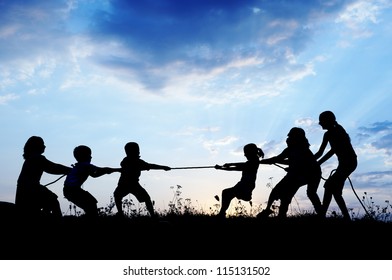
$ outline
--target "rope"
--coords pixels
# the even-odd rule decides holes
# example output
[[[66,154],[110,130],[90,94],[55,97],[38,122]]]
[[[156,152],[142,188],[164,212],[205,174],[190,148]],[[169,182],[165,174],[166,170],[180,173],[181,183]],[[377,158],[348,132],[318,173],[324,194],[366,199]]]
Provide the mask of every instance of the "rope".
[[[286,168],[282,166],[275,163],[272,164],[282,169],[286,170]]]
[[[351,180],[349,176],[348,178],[349,182],[354,193],[360,203],[368,216],[372,218],[373,218],[369,212],[367,211],[366,207],[365,207],[355,191]]]
[[[65,174],[61,176],[57,179],[43,186],[45,186],[45,187],[55,183],[65,176],[67,175]]]
[[[171,168],[171,170],[176,169],[198,169],[211,168],[215,168],[215,166],[194,166],[192,167],[177,167]]]
[[[351,188],[354,194],[360,203],[364,210],[368,216],[368,217],[373,218],[371,214],[369,213],[359,197],[356,192],[353,185],[351,180],[350,177],[347,177],[348,180],[351,186]],[[336,170],[337,169],[333,169],[330,173],[329,177],[331,177],[331,176]],[[328,179],[326,179],[322,177],[321,178],[326,181]]]

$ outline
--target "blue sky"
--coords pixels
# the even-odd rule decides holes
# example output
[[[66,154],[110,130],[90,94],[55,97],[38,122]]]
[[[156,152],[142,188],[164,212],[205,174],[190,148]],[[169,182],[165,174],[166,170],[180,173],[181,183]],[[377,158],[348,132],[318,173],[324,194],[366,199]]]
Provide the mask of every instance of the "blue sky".
[[[40,1],[0,1],[0,115],[1,131],[0,144],[1,163],[0,200],[14,202],[17,176],[23,163],[22,152],[25,141],[32,135],[42,136],[46,145],[45,157],[68,166],[75,162],[72,153],[74,147],[81,144],[90,146],[93,151],[93,163],[99,166],[118,167],[125,154],[123,148],[128,141],[139,142],[144,161],[176,167],[191,166],[207,166],[245,160],[241,149],[245,144],[253,142],[263,149],[267,157],[277,155],[285,146],[286,135],[292,126],[305,128],[313,152],[317,152],[324,132],[318,124],[318,115],[325,110],[331,110],[350,135],[359,159],[359,167],[350,177],[360,198],[366,192],[377,204],[384,205],[386,200],[391,200],[392,130],[391,104],[392,70],[392,3],[386,0],[362,1],[306,1],[220,0],[198,1],[194,0]],[[214,196],[239,181],[240,172],[227,172],[213,169],[165,170],[144,171],[139,179],[161,211],[173,198],[172,186],[181,185],[182,198],[189,198],[194,207],[207,211],[216,203]],[[261,165],[252,201],[264,207],[270,191],[268,183],[276,184],[284,175],[284,171],[274,166]],[[99,206],[107,206],[120,174],[114,173],[98,178],[89,178],[83,186],[99,200]],[[343,193],[349,207],[364,213],[348,182]],[[303,186],[295,197],[294,209],[306,210],[310,205]],[[62,180],[48,187],[58,194],[64,213],[70,203],[62,197]],[[336,167],[336,159],[331,159],[322,166],[324,178]],[[45,174],[41,183],[46,184],[59,177]],[[323,180],[319,189],[320,198],[323,193]],[[338,209],[333,200],[331,210]]]

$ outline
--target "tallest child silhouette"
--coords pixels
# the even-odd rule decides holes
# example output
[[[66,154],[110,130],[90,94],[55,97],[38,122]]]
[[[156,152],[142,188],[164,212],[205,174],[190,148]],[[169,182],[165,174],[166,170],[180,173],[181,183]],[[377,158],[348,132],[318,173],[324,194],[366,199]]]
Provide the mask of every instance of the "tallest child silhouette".
[[[322,164],[334,155],[336,155],[338,160],[338,165],[335,171],[326,181],[324,185],[324,193],[322,205],[322,212],[321,214],[324,218],[333,196],[342,213],[344,219],[350,220],[350,216],[345,202],[342,195],[344,184],[349,175],[357,168],[357,156],[352,146],[349,136],[343,127],[337,122],[334,114],[330,111],[324,111],[319,116],[319,123],[324,130],[327,130],[324,135],[319,151],[315,154],[316,158],[320,158],[318,161],[320,165]],[[321,158],[328,144],[330,145],[330,150]]]

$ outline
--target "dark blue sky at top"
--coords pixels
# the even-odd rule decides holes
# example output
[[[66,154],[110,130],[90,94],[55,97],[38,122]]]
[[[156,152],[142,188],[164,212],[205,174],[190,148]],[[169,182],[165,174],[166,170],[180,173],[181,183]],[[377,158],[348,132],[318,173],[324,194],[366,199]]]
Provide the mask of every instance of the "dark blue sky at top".
[[[111,2],[111,10],[103,11],[97,11],[91,21],[92,26],[90,31],[94,38],[105,41],[109,38],[114,38],[138,53],[143,59],[147,65],[151,63],[169,63],[173,61],[185,60],[189,63],[203,67],[227,63],[234,55],[238,56],[238,49],[243,57],[259,55],[265,48],[283,48],[286,44],[290,44],[290,48],[299,51],[309,38],[309,31],[304,32],[303,27],[318,17],[336,13],[349,1],[338,1],[333,4],[324,4],[325,1],[262,1],[258,0],[242,1],[229,0],[195,1],[178,0],[170,1],[121,1],[117,0]],[[286,41],[276,46],[269,46],[264,39],[283,31],[288,27],[280,24],[273,26],[266,24],[272,19],[278,20],[279,18],[286,21],[291,19],[299,21],[299,25],[291,36],[294,40]],[[210,56],[191,55],[190,49],[206,46],[215,52]],[[112,63],[117,62],[113,57]],[[254,9],[259,9],[257,13]]]
[[[0,22],[14,23],[24,44],[10,42],[0,46],[1,57],[6,60],[41,52],[41,42],[46,44],[45,52],[57,52],[64,47],[63,41],[72,36],[74,31],[85,36],[96,44],[103,46],[113,41],[132,54],[104,53],[93,54],[89,59],[102,67],[135,71],[142,83],[151,88],[162,88],[165,84],[165,75],[153,73],[149,70],[157,66],[161,67],[175,63],[182,63],[183,71],[206,71],[225,65],[236,59],[257,58],[265,58],[263,67],[273,67],[287,63],[286,51],[287,47],[295,54],[301,52],[311,40],[312,26],[325,17],[331,17],[343,9],[350,1],[274,1],[252,0],[243,1],[231,0],[196,1],[182,0],[115,0],[106,2],[100,1],[78,1],[71,5],[64,1],[17,1],[0,1]],[[273,43],[268,42],[270,38],[281,34],[286,38]]]

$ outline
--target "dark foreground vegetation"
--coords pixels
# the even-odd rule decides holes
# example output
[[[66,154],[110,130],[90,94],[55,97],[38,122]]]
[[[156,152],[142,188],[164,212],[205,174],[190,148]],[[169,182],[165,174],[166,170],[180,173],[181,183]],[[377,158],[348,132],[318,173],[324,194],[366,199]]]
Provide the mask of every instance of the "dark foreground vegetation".
[[[95,260],[143,260],[176,259],[193,260],[234,260],[238,259],[277,260],[368,260],[391,259],[392,246],[390,240],[392,232],[392,223],[365,218],[347,222],[337,217],[320,220],[313,215],[300,215],[281,220],[274,217],[262,220],[252,217],[237,217],[218,219],[213,215],[185,213],[167,213],[154,220],[146,215],[122,219],[112,215],[103,215],[95,220],[89,220],[82,216],[65,216],[60,220],[52,220],[47,218],[35,219],[24,216],[0,215],[2,220],[0,239],[3,245],[0,251],[0,258],[4,260],[80,260],[84,259]]]

